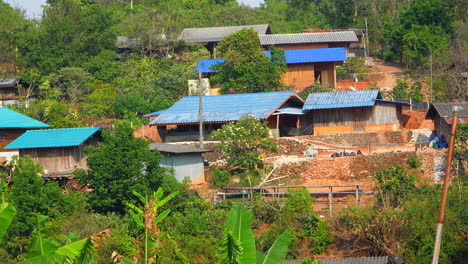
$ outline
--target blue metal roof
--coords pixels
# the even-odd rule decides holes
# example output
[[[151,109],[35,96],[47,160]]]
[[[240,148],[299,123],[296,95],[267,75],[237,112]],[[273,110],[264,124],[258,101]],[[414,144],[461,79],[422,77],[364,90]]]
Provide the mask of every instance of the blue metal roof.
[[[167,110],[161,110],[157,111],[150,113],[144,116],[147,117],[156,116],[161,114],[165,112]]]
[[[262,120],[268,118],[274,111],[280,107],[293,95],[299,107],[303,104],[301,99],[296,96],[293,91],[282,91],[278,92],[255,93],[245,94],[236,94],[209,96],[203,96],[203,122],[223,122],[236,121],[246,115],[252,115],[254,118]],[[200,120],[198,114],[199,108],[199,96],[192,96],[183,98],[153,120],[150,124],[154,125],[173,124],[196,123]]]
[[[0,128],[45,128],[50,127],[49,125],[29,117],[14,111],[5,107],[0,107]]]
[[[284,54],[286,58],[286,64],[305,63],[325,62],[342,61],[346,61],[347,57],[345,48],[340,47],[338,48],[331,48],[311,49],[289,50],[284,50]],[[271,57],[271,51],[263,51],[267,56]]]
[[[89,138],[93,135],[100,130],[100,127],[86,127],[82,128],[68,128],[56,129],[34,130],[29,130],[27,131],[4,148],[5,149],[15,149],[38,148],[61,147],[65,147],[78,146],[85,142]]]
[[[201,71],[203,73],[215,73],[216,71],[210,68],[211,66],[221,64],[225,62],[225,60],[223,59],[215,59],[213,60],[199,60],[198,62],[196,71],[197,73]]]
[[[375,100],[381,98],[380,94],[378,90],[360,90],[356,91],[346,91],[332,92],[314,93],[310,93],[304,105],[303,110],[326,109],[358,107],[372,106],[375,104]]]
[[[306,63],[325,62],[342,61],[346,61],[347,57],[345,48],[340,47],[338,48],[330,48],[312,49],[290,50],[285,50],[284,52],[286,59],[286,64]],[[214,60],[202,60],[198,61],[197,72],[208,73],[213,73],[217,71],[210,69],[211,66],[223,63],[226,60],[220,59]],[[269,57],[271,57],[271,51],[263,51]]]

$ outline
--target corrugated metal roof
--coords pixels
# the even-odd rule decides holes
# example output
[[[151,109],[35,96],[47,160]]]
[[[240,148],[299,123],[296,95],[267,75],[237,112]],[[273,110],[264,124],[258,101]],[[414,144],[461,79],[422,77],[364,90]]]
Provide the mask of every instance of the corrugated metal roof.
[[[285,50],[284,54],[286,58],[286,64],[304,63],[327,62],[338,61],[346,61],[347,57],[345,48],[324,48],[320,49],[312,49],[290,50]],[[197,72],[201,71],[203,73],[212,73],[217,71],[210,69],[211,66],[219,64],[224,63],[225,60],[221,59],[215,60],[200,60],[197,65]],[[271,57],[271,51],[263,51],[267,56]]]
[[[289,50],[285,50],[284,54],[286,58],[286,64],[305,63],[325,62],[340,61],[346,61],[347,58],[346,53],[346,49],[341,47],[342,48],[333,48],[311,49]],[[270,51],[264,51],[265,54],[270,57],[271,56]]]
[[[318,259],[324,264],[388,264],[389,260],[388,256],[383,256],[385,257],[366,257],[356,258],[334,259]],[[285,264],[301,264],[302,262],[303,261],[297,260],[287,260],[282,263]]]
[[[309,33],[283,34],[279,34],[261,35],[259,37],[261,45],[291,44],[310,43],[316,43],[339,42],[357,42],[359,41],[354,31],[344,31],[342,32],[331,32]]]
[[[203,96],[203,122],[223,122],[236,121],[246,115],[252,115],[254,118],[262,120],[267,118],[278,108],[292,96],[299,107],[304,103],[295,95],[293,91],[281,91],[279,92],[253,93],[247,94],[236,94],[209,96]],[[200,120],[198,115],[199,107],[199,96],[192,96],[183,98],[168,109],[149,123],[155,125],[173,124],[196,123]]]
[[[172,144],[162,143],[153,143],[149,145],[150,150],[158,149],[159,152],[164,153],[176,154],[193,153],[199,153],[212,152],[212,150],[197,147],[189,145]]]
[[[199,60],[197,66],[196,72],[208,73],[212,73],[216,72],[215,70],[211,69],[211,66],[221,64],[225,62],[225,60],[223,59],[215,59],[211,60]]]
[[[179,40],[183,40],[187,42],[205,43],[206,42],[216,42],[220,41],[227,36],[240,30],[246,28],[251,28],[259,34],[268,34],[270,31],[268,24],[264,24],[260,25],[252,25],[236,26],[218,27],[196,28],[185,28],[177,38]]]
[[[458,118],[457,120],[457,124],[464,124],[468,123],[468,118]],[[445,121],[450,125],[452,124],[453,120],[453,118],[444,118]]]
[[[5,107],[0,107],[0,128],[43,128],[50,127],[49,125],[29,117],[14,111]]]
[[[16,86],[21,79],[22,78],[6,78],[4,79],[0,78],[0,88],[5,88],[12,87]]]
[[[290,115],[303,115],[302,108],[286,107],[285,107],[277,110],[273,115],[289,114]]]
[[[456,106],[460,107],[458,114],[459,118],[468,118],[468,102],[460,102],[456,103],[432,103],[430,107],[427,114],[427,118],[433,118],[437,112],[439,116],[443,117],[447,117],[451,118],[453,116],[453,112],[452,107]]]
[[[100,127],[86,127],[82,128],[69,128],[55,129],[35,130],[31,130],[27,131],[4,148],[5,149],[15,149],[38,148],[63,147],[79,146],[83,143],[90,137],[100,130]]]
[[[378,90],[360,90],[356,91],[343,91],[333,92],[313,93],[309,95],[304,105],[303,110],[326,109],[341,108],[358,107],[373,106],[375,103],[375,99],[380,99],[380,94]]]
[[[167,110],[165,109],[166,110],[161,110],[150,113],[144,116],[147,117],[156,116],[161,114],[165,112]]]

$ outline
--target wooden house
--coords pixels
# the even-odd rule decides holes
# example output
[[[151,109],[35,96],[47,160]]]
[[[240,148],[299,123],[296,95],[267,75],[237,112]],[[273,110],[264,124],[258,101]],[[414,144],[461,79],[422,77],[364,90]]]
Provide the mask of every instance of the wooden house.
[[[442,135],[447,139],[450,134],[450,131],[453,119],[453,107],[455,106],[459,107],[458,118],[458,124],[464,124],[468,123],[468,102],[462,102],[458,103],[434,103],[430,106],[425,119],[432,119],[434,123],[434,127],[438,137]]]
[[[345,48],[340,47],[338,48],[301,49],[295,50],[285,50],[284,54],[286,58],[287,71],[282,77],[282,83],[286,85],[293,85],[296,87],[295,91],[300,91],[316,82],[323,84],[327,84],[331,87],[335,87],[336,81],[336,72],[335,67],[342,64],[347,59]],[[224,63],[224,59],[218,59],[214,60],[201,60],[198,62],[196,71],[211,75],[216,73],[212,66],[219,64]],[[270,51],[264,51],[265,55],[270,57],[271,55]]]
[[[316,135],[323,134],[335,134],[355,132],[370,132],[395,131],[401,129],[402,119],[402,105],[408,103],[383,100],[378,90],[364,90],[360,91],[345,91],[335,92],[313,93],[308,96],[303,108],[304,113],[301,120],[301,129],[307,133]]]
[[[185,178],[189,178],[193,184],[197,184],[205,182],[204,158],[202,154],[211,151],[211,150],[196,147],[187,145],[168,144],[162,143],[153,143],[149,146],[152,151],[156,149],[163,155],[160,162],[161,166],[167,167],[173,169],[175,178],[181,183]]]
[[[212,131],[220,128],[224,124],[237,121],[245,116],[250,115],[259,120],[266,121],[273,136],[283,136],[280,131],[290,131],[291,129],[298,128],[299,115],[303,105],[303,100],[292,91],[282,91],[280,92],[273,92],[242,94],[234,94],[211,96],[202,96],[204,135],[205,139],[209,139]],[[184,97],[179,101],[169,108],[155,117],[149,124],[158,127],[158,131],[160,136],[164,142],[170,142],[198,140],[199,132],[199,96],[192,96],[188,97]]]
[[[349,32],[354,32],[357,38],[357,41],[354,40],[349,42],[347,46],[347,51],[348,57],[366,57],[365,50],[366,45],[365,44],[365,30],[361,29],[313,29],[311,30],[305,30],[302,32],[310,34],[328,33]]]
[[[21,80],[21,78],[13,78],[1,79],[0,77],[0,107],[2,106],[14,104],[18,104],[20,100],[20,98],[32,97],[32,94],[30,94],[30,90],[27,88],[21,87],[19,84]]]
[[[49,175],[54,175],[54,177],[71,177],[74,170],[78,168],[87,169],[86,157],[83,152],[84,147],[97,144],[100,138],[100,127],[86,127],[82,128],[68,128],[56,129],[30,130],[23,134],[5,147],[4,149],[19,149],[19,156],[30,155],[32,159],[43,167],[46,177]]]
[[[44,123],[14,111],[5,107],[0,107],[0,163],[6,161],[10,160],[13,155],[19,155],[18,149],[5,149],[3,148],[20,136],[28,130],[36,129],[49,128],[50,126]]]

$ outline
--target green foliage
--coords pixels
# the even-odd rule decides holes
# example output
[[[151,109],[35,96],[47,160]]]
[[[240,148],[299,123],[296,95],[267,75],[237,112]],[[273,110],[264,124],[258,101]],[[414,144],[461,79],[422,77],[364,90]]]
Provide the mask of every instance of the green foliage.
[[[93,79],[90,73],[81,68],[73,68],[69,67],[60,69],[57,73],[52,74],[46,77],[45,78],[53,89],[57,90],[59,95],[59,99],[64,100],[69,100],[72,102],[77,102],[82,100],[86,94],[90,93],[91,87],[91,83]]]
[[[88,120],[95,120],[99,118],[110,117],[115,116],[115,109],[116,99],[117,93],[115,88],[98,88],[88,95],[86,97],[86,101],[83,103],[82,114],[87,117]]]
[[[338,80],[350,78],[354,78],[355,75],[359,80],[365,77],[364,76],[363,74],[368,72],[368,70],[365,64],[365,59],[361,57],[352,57],[354,58],[349,58],[344,62],[343,66],[340,66],[336,67],[336,76]]]
[[[210,184],[212,188],[218,189],[223,187],[227,184],[228,184],[232,176],[231,175],[228,171],[219,169],[220,168],[215,167],[212,172],[212,180]]]
[[[455,17],[455,11],[448,2],[439,0],[415,0],[406,5],[402,5],[398,13],[398,20],[394,21],[387,21],[383,33],[390,48],[386,52],[386,58],[400,61],[413,68],[416,68],[427,62],[429,54],[437,54],[448,47],[448,42],[453,32],[453,24]]]
[[[26,260],[19,263],[28,264],[42,263],[49,264],[55,264],[76,263],[89,264],[93,263],[91,252],[94,248],[91,238],[75,241],[61,247],[59,247],[58,242],[46,238],[42,231],[44,224],[48,217],[39,215],[37,218],[37,226],[35,230],[35,235],[31,239],[29,247],[29,251],[26,255]]]
[[[331,87],[327,84],[322,84],[318,82],[316,82],[308,86],[300,92],[298,94],[302,99],[306,100],[309,94],[312,93],[329,92],[338,91],[338,88],[333,88]]]
[[[218,253],[218,262],[221,263],[237,264],[246,263],[261,263],[265,264],[274,263],[281,263],[285,258],[288,246],[292,239],[292,234],[288,231],[283,232],[273,244],[271,248],[264,254],[256,251],[254,237],[251,228],[251,220],[252,216],[250,211],[245,210],[240,204],[236,204],[231,209],[226,225],[226,229],[224,233],[223,240]]]
[[[220,129],[213,132],[213,137],[221,141],[219,145],[224,158],[227,159],[229,166],[233,166],[243,170],[247,170],[251,171],[263,167],[263,162],[260,157],[260,151],[277,151],[277,146],[273,141],[267,138],[269,135],[269,131],[265,123],[263,123],[255,119],[251,116],[245,116],[235,123],[226,124]]]
[[[423,97],[421,87],[422,89],[422,84],[419,82],[414,82],[414,83],[410,85],[409,81],[406,79],[397,79],[397,85],[393,88],[392,93],[391,93],[394,100],[403,100],[412,99],[418,101],[423,101]]]
[[[102,134],[103,140],[97,148],[93,147],[86,148],[86,151],[88,156],[87,161],[89,169],[87,175],[83,175],[79,178],[83,184],[89,183],[89,185],[93,190],[88,196],[89,201],[93,209],[100,213],[113,212],[123,213],[125,210],[125,204],[133,201],[134,199],[132,192],[137,191],[143,195],[147,195],[159,187],[172,191],[178,189],[180,185],[173,176],[165,169],[159,166],[160,154],[156,151],[150,151],[148,147],[149,143],[143,139],[133,137],[133,131],[129,124],[123,123],[113,131],[104,131]]]
[[[337,220],[334,226],[339,239],[344,243],[351,240],[353,245],[358,245],[369,254],[380,255],[401,256],[408,264],[430,263],[432,258],[437,217],[439,213],[441,190],[440,185],[426,186],[416,189],[401,200],[401,204],[397,207],[391,207],[383,208],[376,206],[346,210]],[[439,263],[454,263],[460,258],[463,247],[462,241],[467,238],[463,233],[466,228],[467,218],[466,211],[466,197],[467,189],[454,182],[448,192],[445,220]]]
[[[409,166],[412,168],[416,168],[420,166],[421,166],[422,163],[418,158],[416,154],[411,154],[413,155],[409,156],[408,161],[407,161]]]
[[[241,93],[264,92],[272,91],[281,87],[280,78],[286,72],[286,68],[284,52],[278,49],[271,50],[272,56],[270,60],[262,51],[257,33],[251,29],[243,29],[225,38],[219,43],[218,48],[221,54],[221,57],[225,59],[225,63],[215,66],[217,73],[212,79],[214,83],[219,82],[221,85],[221,92],[225,94],[228,93]]]
[[[408,174],[402,166],[395,166],[384,169],[375,173],[375,178],[378,184],[380,195],[379,199],[385,207],[389,207],[391,205],[396,205],[400,203],[406,195],[415,190],[415,183],[416,177],[410,173]]]
[[[36,29],[26,33],[21,39],[19,43],[19,61],[22,66],[28,68],[38,68],[44,76],[58,71],[60,68],[77,66],[87,61],[92,57],[100,54],[106,50],[113,50],[115,46],[116,32],[114,26],[116,22],[112,10],[98,4],[79,5],[78,1],[70,0],[60,0],[49,6],[45,7],[44,14],[40,24]]]
[[[7,185],[4,181],[0,179],[0,193],[1,197],[0,212],[0,241],[2,240],[6,232],[14,218],[16,214],[16,209],[13,205],[8,203],[4,198],[4,194],[6,190],[7,186]]]

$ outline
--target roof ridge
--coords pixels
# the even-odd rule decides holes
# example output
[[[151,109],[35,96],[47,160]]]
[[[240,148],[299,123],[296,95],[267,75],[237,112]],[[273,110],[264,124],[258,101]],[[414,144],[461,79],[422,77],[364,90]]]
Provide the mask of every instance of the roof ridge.
[[[288,90],[284,91],[278,91],[266,92],[248,93],[230,94],[212,95],[205,95],[201,97],[214,97],[227,96],[231,96],[248,95],[266,94],[277,93],[286,93],[290,92],[291,93],[295,93],[295,92],[291,90]],[[191,98],[195,97],[197,98],[200,96],[185,96],[181,99],[186,98]]]

